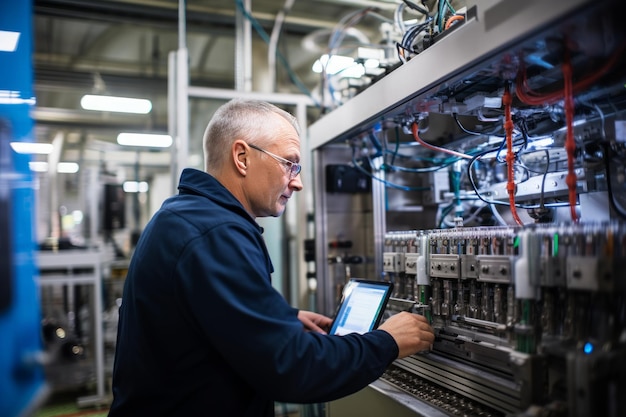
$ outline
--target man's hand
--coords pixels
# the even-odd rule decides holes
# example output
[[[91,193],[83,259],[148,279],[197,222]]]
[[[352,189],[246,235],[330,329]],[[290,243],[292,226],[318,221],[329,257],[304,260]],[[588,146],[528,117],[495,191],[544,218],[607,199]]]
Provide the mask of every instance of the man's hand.
[[[326,316],[313,312],[301,310],[298,313],[298,319],[302,322],[304,327],[306,331],[312,331],[324,334],[326,334],[330,327],[332,320]]]
[[[416,353],[422,351],[427,351],[432,349],[432,345],[435,339],[434,332],[427,319],[423,316],[406,312],[402,312],[392,316],[377,328],[386,331],[393,337],[397,344],[399,349],[399,353],[398,358],[402,358]]]

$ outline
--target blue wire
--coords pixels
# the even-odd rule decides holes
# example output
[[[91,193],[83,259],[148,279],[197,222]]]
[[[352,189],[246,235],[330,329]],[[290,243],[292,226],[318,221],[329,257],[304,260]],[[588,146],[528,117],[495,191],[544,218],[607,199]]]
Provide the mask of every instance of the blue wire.
[[[386,187],[404,191],[426,191],[432,189],[429,187],[411,187],[395,184],[375,176],[366,170],[360,165],[356,159],[355,155],[355,151],[353,148],[353,153],[352,162],[355,168],[369,177],[384,184]]]

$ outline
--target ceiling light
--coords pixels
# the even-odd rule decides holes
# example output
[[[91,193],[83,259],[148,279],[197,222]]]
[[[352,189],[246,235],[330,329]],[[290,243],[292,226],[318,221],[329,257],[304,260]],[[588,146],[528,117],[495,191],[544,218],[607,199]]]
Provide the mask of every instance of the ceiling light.
[[[60,173],[74,173],[78,172],[79,168],[79,164],[72,162],[59,162],[57,165],[57,172]]]
[[[49,143],[20,142],[11,142],[10,144],[13,150],[18,153],[23,154],[50,154],[53,149],[53,145]]]
[[[363,65],[359,64],[356,64],[352,66],[342,70],[339,74],[344,78],[361,78],[365,73],[365,69]]]
[[[17,48],[18,43],[20,35],[20,32],[4,31],[0,30],[0,51],[7,52],[14,52]]]
[[[144,193],[148,191],[149,187],[147,182],[143,181],[139,182],[135,181],[125,181],[123,184],[123,188],[124,192],[129,193]]]
[[[344,70],[350,66],[354,65],[354,59],[346,56],[336,55],[332,55],[329,60],[329,56],[327,54],[323,54],[313,65],[312,70],[317,73],[321,73],[325,67],[325,73],[332,75]]]
[[[29,167],[31,171],[36,172],[47,172],[48,170],[48,162],[40,161],[32,161],[30,162],[29,163]]]
[[[72,162],[61,162],[57,164],[57,173],[74,173],[78,172],[79,168],[79,164]],[[29,164],[29,169],[34,172],[48,172],[48,168],[49,166],[48,162],[42,161],[30,161]]]
[[[156,147],[160,147],[164,148],[172,145],[173,141],[171,135],[161,134],[130,133],[120,133],[117,137],[117,143],[121,145],[128,146]]]
[[[320,74],[324,68],[327,75],[339,75],[343,78],[361,78],[365,73],[365,69],[363,65],[357,62],[352,58],[346,56],[336,55],[330,56],[330,60],[327,54],[321,56],[319,60],[316,60],[312,68],[313,71]]]
[[[370,69],[374,68],[378,68],[380,65],[380,60],[373,58],[369,58],[364,61],[364,67]]]
[[[81,105],[83,109],[89,110],[115,112],[129,113],[142,114],[146,114],[150,112],[152,108],[152,104],[150,100],[145,99],[121,97],[98,95],[88,95],[83,96],[81,100]]]

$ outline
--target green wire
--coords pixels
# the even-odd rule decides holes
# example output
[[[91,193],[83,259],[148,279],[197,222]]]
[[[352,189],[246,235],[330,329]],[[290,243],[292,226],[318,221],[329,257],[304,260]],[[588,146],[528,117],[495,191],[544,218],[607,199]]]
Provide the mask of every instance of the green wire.
[[[554,257],[558,256],[558,244],[559,246],[558,239],[558,234],[554,234],[553,239],[553,251],[552,256]]]

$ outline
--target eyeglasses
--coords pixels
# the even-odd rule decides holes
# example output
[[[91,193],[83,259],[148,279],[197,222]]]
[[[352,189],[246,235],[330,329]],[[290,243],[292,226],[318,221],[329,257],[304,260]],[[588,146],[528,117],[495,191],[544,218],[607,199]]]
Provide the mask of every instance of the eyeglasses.
[[[253,144],[247,144],[252,148],[264,153],[272,157],[276,160],[288,166],[289,170],[289,176],[290,180],[295,178],[301,171],[301,164],[293,162],[272,153]]]

